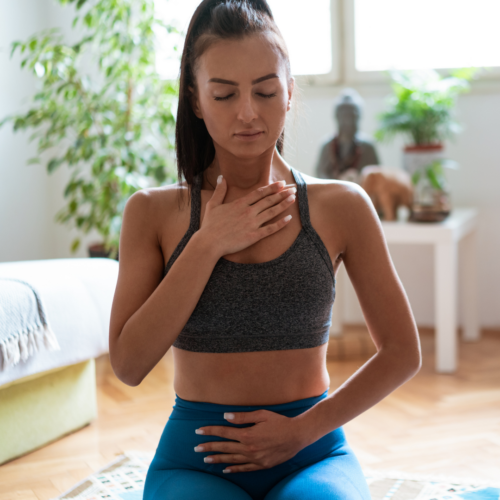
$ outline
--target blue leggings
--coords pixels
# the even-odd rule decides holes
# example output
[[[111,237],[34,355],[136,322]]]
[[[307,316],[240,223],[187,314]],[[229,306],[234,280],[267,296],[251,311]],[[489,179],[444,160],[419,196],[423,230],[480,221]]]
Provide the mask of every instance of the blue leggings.
[[[143,500],[305,500],[371,500],[369,488],[358,460],[346,440],[343,427],[339,427],[300,451],[292,459],[271,468],[245,472],[223,473],[227,463],[208,464],[203,461],[205,456],[214,455],[221,452],[195,452],[194,447],[205,442],[228,441],[224,437],[197,435],[194,430],[202,426],[215,425],[247,427],[255,424],[232,424],[223,418],[223,412],[244,412],[265,409],[290,417],[297,416],[328,396],[328,389],[322,395],[276,405],[243,406],[239,405],[223,405],[185,400],[176,395],[175,405],[164,429],[146,478]]]

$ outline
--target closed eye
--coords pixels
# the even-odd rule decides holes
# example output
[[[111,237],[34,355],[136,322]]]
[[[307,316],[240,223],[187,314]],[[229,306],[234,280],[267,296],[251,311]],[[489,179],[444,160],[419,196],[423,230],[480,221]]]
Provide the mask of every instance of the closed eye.
[[[214,100],[219,101],[227,100],[228,99],[235,94],[230,94],[230,95],[223,97],[214,97]],[[265,98],[270,98],[276,96],[276,93],[268,94],[262,94],[260,93],[256,95],[259,95]]]

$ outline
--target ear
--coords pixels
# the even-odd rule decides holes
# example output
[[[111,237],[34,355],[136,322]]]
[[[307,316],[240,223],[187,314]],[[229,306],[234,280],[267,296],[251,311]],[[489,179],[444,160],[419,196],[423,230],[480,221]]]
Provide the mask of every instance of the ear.
[[[293,93],[295,81],[295,79],[293,76],[290,78],[290,82],[288,86],[288,101],[287,110],[288,112],[291,108],[291,101]]]
[[[198,118],[203,119],[203,117],[199,104],[197,96],[197,94],[192,86],[189,86],[188,89],[190,93],[190,101],[192,109],[194,113]]]

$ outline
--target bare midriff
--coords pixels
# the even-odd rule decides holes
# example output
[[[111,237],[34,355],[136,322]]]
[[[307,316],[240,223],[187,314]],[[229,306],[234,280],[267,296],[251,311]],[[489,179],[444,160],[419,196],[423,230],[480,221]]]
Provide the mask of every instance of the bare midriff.
[[[174,362],[174,391],[180,398],[191,401],[231,405],[269,405],[280,404],[321,395],[329,386],[330,380],[326,365],[326,354],[328,342],[318,347],[302,349],[232,353],[205,353],[188,351],[172,347]]]

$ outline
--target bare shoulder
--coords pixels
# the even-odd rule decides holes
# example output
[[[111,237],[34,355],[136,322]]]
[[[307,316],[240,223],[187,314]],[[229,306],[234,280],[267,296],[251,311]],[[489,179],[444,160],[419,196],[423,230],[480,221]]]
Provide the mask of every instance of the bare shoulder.
[[[373,226],[379,224],[379,219],[372,202],[369,196],[361,186],[353,182],[341,180],[320,179],[306,174],[302,174],[304,179],[307,184],[308,196],[311,214],[313,213],[321,214],[318,218],[327,223],[333,224],[338,228],[342,228],[349,232],[355,229],[359,231],[366,229],[366,224]]]
[[[181,183],[175,183],[158,187],[145,188],[138,191],[129,198],[128,203],[133,203],[136,205],[142,205],[144,210],[148,207],[149,210],[153,211],[157,210],[162,212],[166,215],[171,214],[179,210],[179,208],[188,203],[188,187],[185,181]],[[137,200],[131,201],[134,197]]]
[[[144,188],[135,192],[127,201],[124,213],[124,219],[127,218],[131,222],[135,221],[143,226],[145,230],[157,234],[159,241],[166,227],[175,224],[176,217],[188,207],[189,201],[187,194],[188,188],[185,182],[156,187]]]

